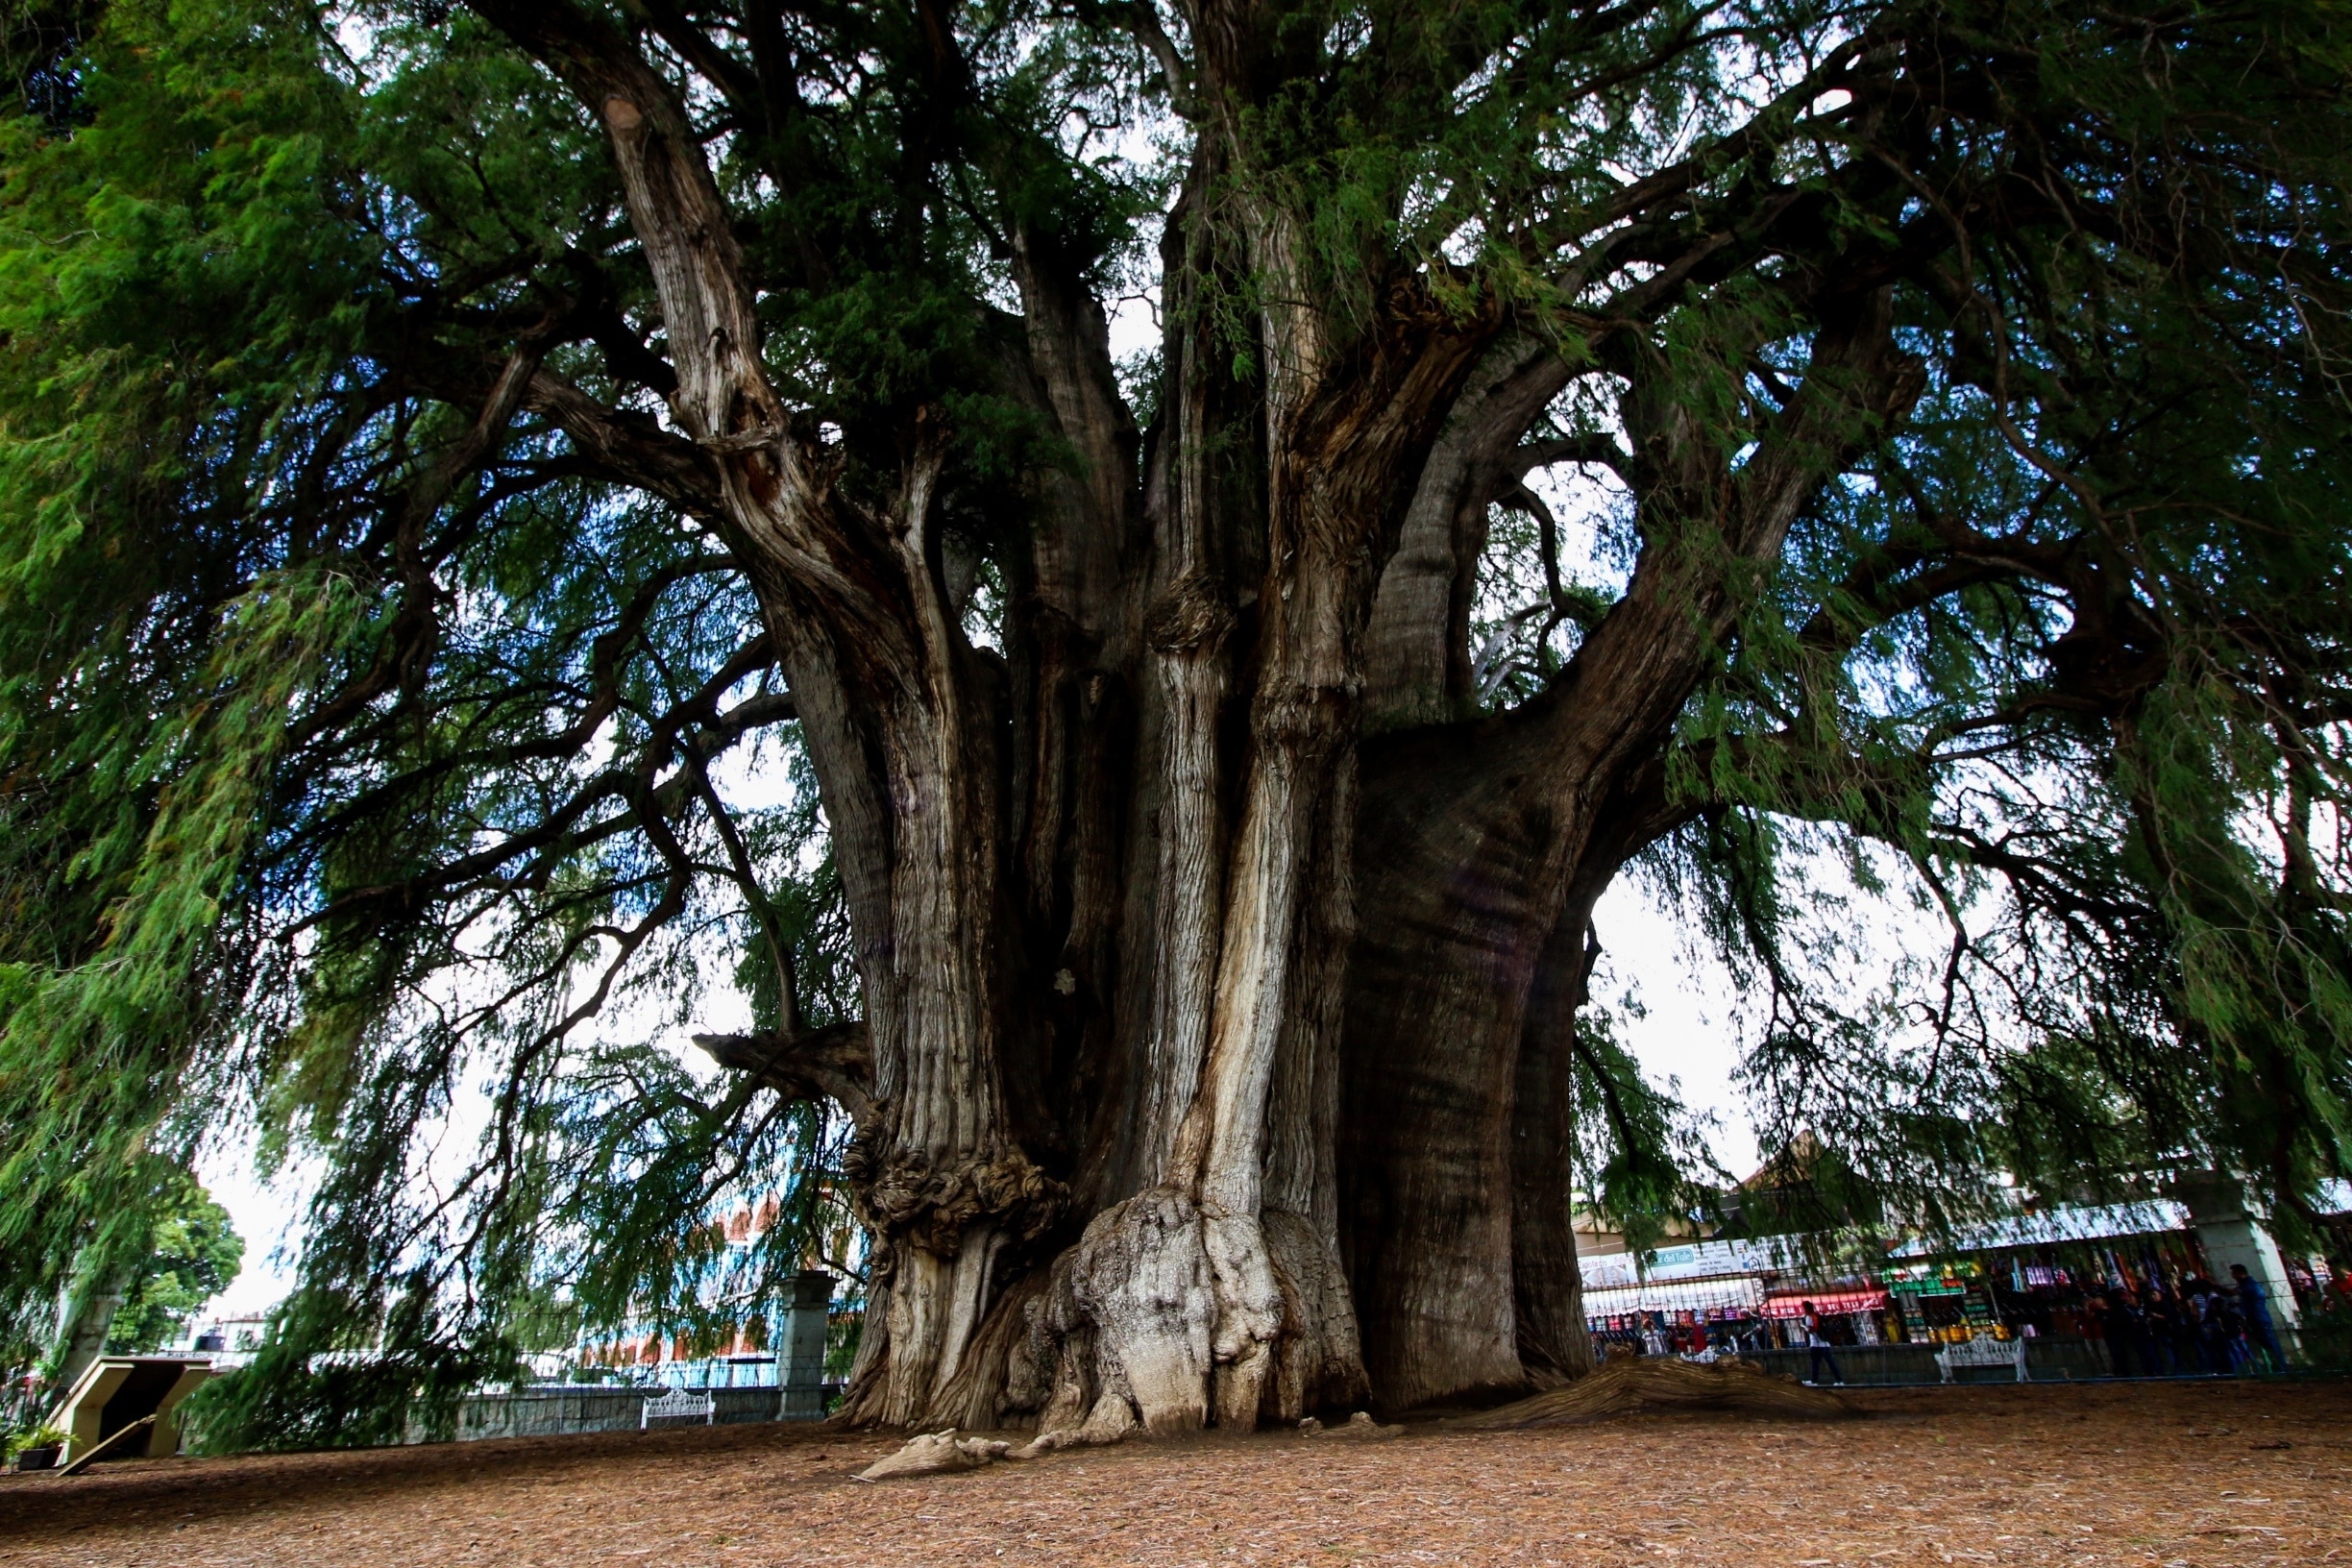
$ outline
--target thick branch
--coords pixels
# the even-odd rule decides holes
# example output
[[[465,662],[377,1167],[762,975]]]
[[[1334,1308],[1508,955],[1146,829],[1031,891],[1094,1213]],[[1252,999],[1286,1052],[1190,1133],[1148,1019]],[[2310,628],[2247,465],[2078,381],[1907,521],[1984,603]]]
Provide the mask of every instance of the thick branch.
[[[788,1037],[780,1034],[698,1034],[692,1038],[719,1066],[747,1075],[789,1097],[836,1102],[861,1129],[875,1119],[876,1110],[870,1095],[872,1062],[866,1023],[861,1019],[821,1027]]]

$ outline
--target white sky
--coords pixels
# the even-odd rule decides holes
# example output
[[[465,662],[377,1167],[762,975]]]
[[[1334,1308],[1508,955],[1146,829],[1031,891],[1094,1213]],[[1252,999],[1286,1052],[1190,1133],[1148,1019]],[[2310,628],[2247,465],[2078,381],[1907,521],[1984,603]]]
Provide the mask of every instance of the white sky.
[[[1708,1141],[1716,1160],[1736,1176],[1748,1176],[1759,1163],[1756,1134],[1730,1078],[1743,1053],[1732,976],[1717,959],[1691,951],[1684,929],[1634,878],[1621,877],[1602,897],[1595,915],[1595,930],[1604,950],[1589,991],[1595,1001],[1613,1006],[1629,991],[1647,1012],[1640,1018],[1620,1018],[1621,1036],[1654,1083],[1673,1081],[1678,1097],[1692,1110],[1714,1118]]]

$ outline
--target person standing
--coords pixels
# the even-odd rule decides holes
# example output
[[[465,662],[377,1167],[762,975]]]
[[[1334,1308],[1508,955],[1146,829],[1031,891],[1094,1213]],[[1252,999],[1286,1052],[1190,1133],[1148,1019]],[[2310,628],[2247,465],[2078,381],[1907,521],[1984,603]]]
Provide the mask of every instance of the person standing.
[[[2214,1308],[2221,1322],[2222,1342],[2226,1360],[2226,1370],[2232,1375],[2243,1375],[2253,1369],[2253,1353],[2247,1338],[2247,1329],[2240,1299],[2235,1289],[2224,1290],[2217,1286],[2213,1299]]]
[[[2199,1325],[2194,1303],[2176,1286],[2170,1296],[2175,1357],[2178,1374],[2193,1376],[2204,1370]]]
[[[2086,1289],[2075,1314],[2078,1334],[2092,1346],[2095,1357],[2107,1345],[2109,1327],[2107,1320],[2107,1307],[2104,1293],[2095,1289]],[[2114,1370],[2112,1348],[2105,1351],[2110,1375]]]
[[[2211,1375],[2225,1375],[2230,1369],[2219,1289],[2201,1275],[2189,1283],[2187,1289],[2188,1317],[2201,1369]]]
[[[1807,1300],[1802,1303],[1802,1326],[1810,1355],[1808,1383],[1819,1384],[1823,1367],[1825,1362],[1835,1386],[1845,1386],[1842,1371],[1832,1353],[1824,1319],[1813,1301]]]
[[[2116,1378],[2152,1378],[2155,1369],[2147,1357],[2147,1320],[2141,1317],[2141,1303],[2136,1303],[2125,1285],[2107,1290],[2107,1353],[2114,1359]]]
[[[2287,1362],[2273,1324],[2266,1289],[2242,1264],[2233,1264],[2231,1270],[2235,1284],[2239,1312],[2244,1323],[2247,1339],[2264,1353],[2270,1372],[2285,1372]]]
[[[2146,1344],[2150,1353],[2146,1358],[2151,1375],[2169,1376],[2179,1372],[2177,1357],[2177,1304],[2162,1285],[2151,1282],[2144,1293],[2142,1311],[2146,1329]]]

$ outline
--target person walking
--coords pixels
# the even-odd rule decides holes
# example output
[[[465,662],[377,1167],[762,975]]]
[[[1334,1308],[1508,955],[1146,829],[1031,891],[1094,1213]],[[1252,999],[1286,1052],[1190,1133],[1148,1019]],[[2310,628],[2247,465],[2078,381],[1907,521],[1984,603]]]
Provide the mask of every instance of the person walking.
[[[2239,1313],[2243,1320],[2248,1340],[2266,1356],[2269,1372],[2284,1372],[2287,1368],[2286,1359],[2275,1332],[2266,1289],[2262,1283],[2254,1279],[2243,1264],[2232,1264],[2231,1271],[2235,1285]]]
[[[1822,1368],[1825,1362],[1835,1386],[1845,1386],[1842,1370],[1832,1353],[1825,1322],[1814,1302],[1807,1300],[1802,1303],[1802,1326],[1810,1355],[1808,1383],[1817,1384],[1821,1381]]]

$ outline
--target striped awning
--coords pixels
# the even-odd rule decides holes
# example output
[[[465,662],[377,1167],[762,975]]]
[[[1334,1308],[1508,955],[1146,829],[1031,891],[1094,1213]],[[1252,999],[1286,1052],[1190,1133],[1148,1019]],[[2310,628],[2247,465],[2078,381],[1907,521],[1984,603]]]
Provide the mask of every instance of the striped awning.
[[[1582,1293],[1583,1311],[1588,1319],[1643,1311],[1679,1311],[1739,1307],[1754,1310],[1763,1299],[1762,1283],[1751,1275],[1709,1280],[1660,1282],[1587,1288]]]
[[[1817,1311],[1825,1316],[1880,1311],[1886,1307],[1889,1298],[1886,1289],[1873,1288],[1822,1291],[1800,1295],[1773,1295],[1763,1302],[1762,1314],[1767,1317],[1794,1319],[1803,1316],[1805,1302],[1810,1301]]]

